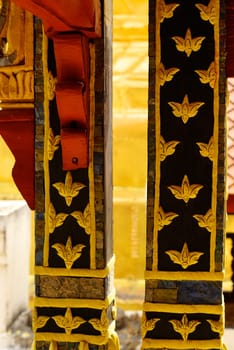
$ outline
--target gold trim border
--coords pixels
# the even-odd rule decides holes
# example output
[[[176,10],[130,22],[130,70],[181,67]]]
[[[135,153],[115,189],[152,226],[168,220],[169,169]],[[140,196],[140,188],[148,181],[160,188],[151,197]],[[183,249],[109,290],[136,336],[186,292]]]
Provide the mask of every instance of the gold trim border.
[[[197,280],[202,281],[200,280],[211,281],[223,281],[224,279],[224,272],[208,272],[210,271],[204,272],[195,272],[187,271],[189,272],[181,271],[176,272],[174,271],[145,271],[145,279],[148,280],[152,279],[155,280]]]
[[[190,304],[179,304],[147,303],[147,302],[143,304],[143,311],[148,312],[156,312],[177,313],[202,313],[207,314],[222,315],[224,311],[224,306],[219,304],[220,305],[210,305],[196,304],[198,305]]]
[[[202,340],[190,340],[186,341],[182,340],[162,339],[144,339],[142,343],[142,349],[153,348],[163,348],[172,349],[214,349],[212,348],[218,349],[222,349],[222,342],[220,339]]]

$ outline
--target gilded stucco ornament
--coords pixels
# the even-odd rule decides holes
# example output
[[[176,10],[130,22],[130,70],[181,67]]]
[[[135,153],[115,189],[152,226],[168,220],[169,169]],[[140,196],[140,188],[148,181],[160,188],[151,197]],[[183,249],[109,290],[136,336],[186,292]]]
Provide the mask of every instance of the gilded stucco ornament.
[[[82,324],[86,322],[87,321],[78,316],[73,317],[72,314],[70,307],[69,309],[68,307],[64,316],[60,315],[54,316],[52,317],[57,325],[61,328],[64,328],[66,333],[66,334],[70,335],[72,331],[72,330],[77,328]]]
[[[32,319],[32,327],[34,332],[36,332],[38,328],[43,328],[46,324],[50,317],[46,316],[38,316],[37,313],[36,309],[34,309]]]
[[[201,255],[205,254],[201,252],[192,251],[194,252],[189,252],[188,247],[186,241],[184,244],[181,252],[175,250],[171,250],[164,252],[167,254],[168,254],[173,263],[181,265],[183,269],[187,269],[190,266],[198,263],[198,261]]]
[[[212,331],[218,333],[222,336],[224,333],[224,323],[222,317],[219,317],[221,318],[217,321],[213,320],[207,320],[207,321],[210,325]]]
[[[174,218],[175,218],[179,215],[173,212],[169,212],[165,213],[162,207],[160,205],[156,218],[156,224],[159,230],[163,229],[163,227],[171,224]]]
[[[70,206],[74,197],[75,197],[79,194],[80,190],[87,186],[84,185],[84,184],[77,182],[72,182],[72,176],[70,171],[66,172],[65,183],[59,182],[53,184],[53,188],[54,186],[58,191],[60,195],[60,196],[64,197],[66,202],[67,206]]]
[[[160,85],[162,86],[167,82],[171,81],[174,77],[175,74],[180,71],[180,69],[175,67],[173,67],[166,69],[165,68],[163,64],[164,63],[160,63],[159,68],[159,73]]]
[[[200,14],[201,18],[205,21],[209,21],[213,26],[215,23],[215,21],[217,17],[216,13],[215,2],[214,0],[211,0],[207,6],[203,4],[199,3],[194,5],[200,10]]]
[[[214,158],[214,140],[213,136],[212,136],[209,141],[208,144],[199,142],[195,143],[199,146],[200,150],[199,149],[201,156],[206,157],[208,157],[212,162]]]
[[[91,217],[90,208],[89,204],[88,204],[85,209],[83,214],[81,211],[75,211],[71,213],[71,216],[75,218],[79,226],[80,226],[85,229],[85,231],[89,236],[91,233]]]
[[[158,318],[153,318],[148,320],[146,316],[145,311],[142,316],[142,338],[145,338],[147,332],[150,331],[154,329],[156,324],[160,319]]]
[[[102,311],[100,320],[95,318],[91,319],[88,321],[93,327],[94,329],[99,330],[102,336],[106,336],[108,332],[108,328],[109,324],[108,319],[106,314],[106,310],[103,309]]]
[[[188,95],[186,94],[183,99],[182,103],[175,102],[173,101],[167,103],[172,107],[172,112],[175,117],[181,118],[184,124],[186,124],[190,118],[195,117],[197,114],[199,109],[203,104],[204,106],[204,102],[194,102],[190,103],[188,97]]]
[[[64,222],[68,216],[68,214],[64,213],[58,213],[57,215],[54,207],[52,203],[50,203],[49,206],[49,233],[53,233],[56,227],[62,226]]]
[[[184,341],[187,341],[188,339],[188,335],[196,330],[196,328],[201,322],[194,320],[189,321],[186,314],[184,314],[181,320],[182,321],[176,320],[170,320],[168,321],[172,324],[174,331],[179,333],[182,337]]]
[[[162,0],[160,0],[159,3],[159,11],[160,23],[161,23],[166,19],[172,18],[174,14],[174,10],[179,6],[181,5],[179,4],[173,3],[167,4]]]
[[[182,200],[186,203],[188,203],[189,200],[192,199],[196,198],[198,193],[201,188],[203,188],[203,185],[198,184],[194,184],[190,185],[187,175],[185,175],[183,179],[182,184],[181,186],[172,185],[167,188],[172,192],[176,199]]]
[[[206,229],[210,232],[215,228],[215,218],[213,214],[211,209],[209,209],[205,215],[201,215],[197,214],[192,216],[197,220],[198,224],[201,228],[205,228]]]
[[[165,160],[167,156],[174,154],[176,147],[176,146],[181,142],[172,140],[174,141],[165,142],[164,138],[161,135],[160,138],[160,161],[164,161]]]
[[[72,244],[71,237],[69,236],[67,240],[66,245],[60,244],[61,243],[56,243],[51,246],[55,249],[56,249],[58,256],[59,256],[64,260],[66,268],[69,269],[70,269],[75,261],[79,259],[82,253],[83,248],[85,248],[85,245],[81,244],[76,244],[78,245],[72,246]]]
[[[60,135],[54,135],[52,128],[50,128],[49,131],[48,148],[48,160],[52,160],[54,156],[55,151],[58,150],[61,138]]]
[[[48,75],[47,87],[48,91],[48,98],[49,100],[53,100],[55,96],[56,86],[57,80],[58,82],[57,78],[53,77],[52,73],[49,70]]]
[[[216,63],[212,62],[209,67],[208,70],[195,70],[195,71],[199,76],[201,83],[205,84],[209,84],[211,88],[214,88],[216,80],[216,75],[215,64]]]
[[[171,38],[175,41],[177,50],[181,52],[185,52],[188,58],[190,56],[192,52],[195,52],[200,50],[202,43],[205,38],[201,36],[199,37],[192,38],[191,32],[192,31],[188,28],[185,35],[185,38],[183,38],[178,36],[174,36]]]

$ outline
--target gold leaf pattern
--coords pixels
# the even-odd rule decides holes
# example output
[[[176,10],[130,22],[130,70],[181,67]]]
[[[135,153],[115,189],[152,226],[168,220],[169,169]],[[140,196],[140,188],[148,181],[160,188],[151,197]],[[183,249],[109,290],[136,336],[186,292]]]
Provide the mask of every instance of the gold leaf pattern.
[[[188,58],[190,56],[192,52],[195,52],[200,50],[202,43],[205,38],[206,37],[198,37],[192,38],[191,34],[191,30],[188,28],[185,35],[185,38],[184,38],[177,36],[172,37],[173,40],[175,41],[177,50],[181,52],[185,52]]]
[[[170,225],[174,218],[175,218],[179,215],[173,212],[168,212],[166,213],[164,212],[162,207],[160,207],[158,213],[157,212],[157,216],[156,223],[157,221],[158,230],[164,229],[163,228],[164,226],[169,225]]]
[[[68,171],[65,178],[65,183],[59,182],[53,184],[53,188],[54,186],[58,191],[61,196],[64,197],[66,202],[67,206],[70,206],[74,197],[75,197],[79,194],[80,190],[87,186],[84,185],[84,184],[77,182],[72,183],[72,176],[70,172],[71,171]]]
[[[159,5],[160,19],[160,23],[161,23],[166,19],[173,17],[174,13],[174,10],[180,5],[175,3],[165,4],[166,3],[162,0],[160,0]]]
[[[160,137],[160,161],[164,161],[165,160],[167,156],[172,155],[175,151],[176,146],[181,142],[177,141],[173,141],[165,142],[164,138],[161,135]]]
[[[86,233],[89,235],[91,234],[91,217],[90,208],[89,204],[88,204],[85,209],[83,214],[81,211],[75,211],[71,213],[71,217],[72,215],[76,220],[79,225],[83,228],[84,228]]]
[[[200,154],[204,157],[208,157],[212,162],[214,158],[214,142],[213,135],[210,139],[208,144],[199,142],[195,143],[199,146],[200,150]]]
[[[53,77],[52,73],[49,70],[48,75],[48,83],[47,81],[48,85],[47,87],[48,89],[48,98],[49,100],[53,100],[55,95],[56,88],[56,84],[58,80],[58,79]]]
[[[184,244],[181,252],[174,250],[172,250],[166,251],[166,254],[168,254],[173,263],[181,265],[183,269],[185,269],[192,265],[196,264],[201,255],[205,254],[201,252],[192,251],[194,252],[189,252],[188,247],[186,241]]]
[[[82,244],[74,245],[76,246],[72,247],[71,237],[69,236],[65,247],[63,244],[57,243],[53,244],[52,247],[56,249],[58,256],[59,256],[64,260],[66,268],[69,269],[70,269],[75,261],[79,259],[82,253],[82,249],[86,246]]]
[[[197,214],[192,216],[197,220],[199,226],[203,228],[205,228],[210,232],[211,232],[215,225],[215,218],[213,214],[211,209],[209,209],[205,215],[201,215]]]
[[[186,203],[188,203],[189,200],[192,199],[196,198],[199,191],[203,186],[199,184],[194,184],[190,185],[187,175],[185,175],[182,182],[182,185],[180,186],[173,185],[168,187],[168,188],[176,198],[182,200]]]
[[[174,102],[172,101],[167,103],[172,107],[172,112],[175,117],[183,118],[182,119],[183,123],[186,124],[189,119],[196,116],[198,112],[198,110],[203,104],[204,106],[204,102],[194,102],[190,103],[188,99],[188,95],[186,94],[183,99],[182,103]]]
[[[93,327],[95,329],[101,332],[101,335],[104,336],[108,333],[108,327],[109,325],[107,317],[106,312],[105,310],[102,310],[101,316],[100,320],[95,318],[88,321]]]
[[[60,213],[56,215],[56,212],[54,207],[52,203],[50,203],[49,208],[49,233],[53,233],[56,227],[62,226],[65,220],[68,216],[68,214],[64,213]]]
[[[159,318],[155,318],[148,320],[147,319],[145,313],[143,313],[142,318],[142,338],[145,338],[146,333],[149,331],[153,330],[155,328],[155,324],[160,320]]]
[[[196,327],[202,322],[200,322],[196,320],[188,321],[187,315],[185,314],[184,314],[180,322],[179,320],[169,320],[169,321],[172,325],[175,332],[179,333],[182,337],[184,341],[187,341],[188,337],[189,334],[194,332],[196,329]]]
[[[55,137],[53,131],[50,127],[49,132],[48,149],[48,159],[51,160],[53,159],[55,151],[59,148],[59,144],[61,139],[60,135],[56,135]]]
[[[181,70],[175,67],[174,67],[167,69],[166,70],[163,64],[164,63],[160,63],[159,69],[159,73],[160,85],[162,86],[167,82],[171,81],[176,73],[180,71]]]
[[[70,335],[72,331],[72,330],[77,328],[82,324],[86,322],[84,319],[78,316],[74,317],[72,315],[71,309],[69,308],[68,307],[64,316],[60,315],[54,316],[52,317],[58,326],[65,329],[66,334]]]
[[[224,333],[224,323],[221,317],[218,321],[212,320],[208,320],[206,321],[210,324],[211,328],[212,331],[218,333],[222,336]]]
[[[195,71],[199,76],[201,83],[206,84],[208,83],[212,89],[213,87],[214,89],[216,78],[215,64],[216,63],[212,62],[209,67],[208,70],[195,70]]]
[[[201,18],[205,21],[209,21],[212,25],[214,25],[216,17],[217,17],[216,15],[215,2],[212,0],[211,0],[208,5],[208,6],[203,5],[205,4],[201,4],[199,3],[194,5],[200,10],[200,14]]]
[[[41,328],[45,326],[50,317],[46,316],[41,316],[37,317],[37,314],[36,309],[33,314],[32,321],[33,328],[32,326],[34,333],[39,328]]]

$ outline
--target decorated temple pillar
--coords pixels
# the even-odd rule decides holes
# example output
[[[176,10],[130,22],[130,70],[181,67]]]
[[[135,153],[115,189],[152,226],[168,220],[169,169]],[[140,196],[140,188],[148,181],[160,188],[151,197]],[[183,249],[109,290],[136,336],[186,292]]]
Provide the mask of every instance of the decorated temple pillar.
[[[147,228],[146,285],[145,299],[142,324],[143,348],[165,349],[223,349],[222,335],[224,328],[224,310],[222,290],[224,251],[223,252],[225,200],[225,105],[224,26],[224,2],[219,0],[203,1],[179,1],[149,0],[149,101]]]

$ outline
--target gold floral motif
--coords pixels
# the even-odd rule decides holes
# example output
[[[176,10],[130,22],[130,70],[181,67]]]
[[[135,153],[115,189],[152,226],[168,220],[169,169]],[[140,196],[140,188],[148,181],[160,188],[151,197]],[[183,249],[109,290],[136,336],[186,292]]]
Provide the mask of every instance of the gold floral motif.
[[[183,179],[182,184],[181,186],[172,185],[168,187],[168,188],[176,198],[182,200],[186,203],[188,203],[189,200],[192,199],[196,198],[199,191],[203,186],[199,184],[194,184],[190,185],[187,175],[185,175]]]
[[[185,269],[192,265],[197,264],[199,257],[205,253],[200,252],[192,251],[194,252],[189,252],[188,247],[186,241],[184,244],[181,252],[175,250],[171,250],[164,252],[167,254],[168,254],[173,263],[181,265],[183,269]]]
[[[213,87],[214,89],[216,78],[215,64],[216,63],[212,62],[209,67],[208,70],[195,70],[195,72],[199,75],[201,83],[206,84],[208,83],[212,89]]]
[[[89,236],[91,233],[91,217],[90,208],[89,204],[88,204],[85,209],[83,214],[81,211],[75,211],[71,213],[71,217],[72,215],[76,220],[79,225],[80,226],[85,229],[85,231]]]
[[[61,139],[60,135],[56,135],[55,137],[53,131],[50,127],[49,132],[48,149],[48,159],[51,160],[53,159],[55,151],[59,148],[59,144]]]
[[[215,219],[211,209],[209,209],[205,215],[201,215],[197,214],[192,216],[198,221],[198,225],[203,228],[206,228],[210,233],[214,227],[215,223]]]
[[[201,4],[199,3],[194,5],[200,10],[200,14],[201,18],[205,21],[209,21],[212,25],[214,25],[216,17],[215,1],[213,0],[211,0],[208,5],[208,6],[203,5],[205,4]]]
[[[54,207],[52,203],[50,203],[49,208],[49,233],[53,233],[56,227],[62,226],[65,220],[68,216],[68,214],[64,213],[60,213],[56,215],[56,212]]]
[[[189,334],[194,332],[196,329],[196,327],[202,322],[200,322],[196,320],[188,321],[187,315],[185,314],[184,314],[180,322],[179,320],[169,320],[169,321],[172,325],[175,332],[179,333],[182,337],[184,341],[187,341],[188,337]]]
[[[157,217],[156,221],[158,228],[159,232],[164,226],[169,225],[170,225],[174,218],[175,218],[179,215],[173,212],[168,212],[166,213],[164,212],[162,207],[159,207],[159,210],[157,214]]]
[[[177,141],[173,141],[165,142],[164,138],[161,135],[160,137],[160,161],[164,161],[165,160],[167,156],[172,155],[175,151],[176,146],[181,142]]]
[[[176,73],[180,71],[181,70],[175,67],[174,67],[167,69],[166,70],[163,64],[164,63],[160,63],[159,69],[159,73],[160,85],[162,86],[167,82],[171,81]]]
[[[58,80],[58,79],[53,77],[52,73],[49,70],[48,75],[48,82],[47,80],[48,86],[47,84],[48,92],[48,98],[49,100],[53,100],[55,95],[56,85],[56,84]]]
[[[15,72],[0,72],[0,98],[3,99],[11,99],[15,100],[22,99],[33,100],[34,96],[33,97],[34,91],[34,75],[33,71],[29,70],[29,71],[20,70],[20,71],[13,73]]]
[[[160,23],[161,23],[165,20],[163,19],[168,19],[174,16],[174,11],[180,4],[173,3],[167,4],[162,0],[160,0],[159,5],[160,19]]]
[[[175,41],[177,50],[181,52],[185,52],[188,58],[190,56],[192,52],[195,52],[200,50],[202,43],[205,38],[206,37],[198,37],[192,38],[191,34],[191,30],[188,28],[185,35],[185,38],[184,38],[177,36],[172,37],[173,40]]]
[[[208,144],[199,142],[195,143],[199,146],[200,150],[200,154],[204,157],[208,157],[212,162],[214,158],[214,142],[213,135],[210,139]]]
[[[155,324],[160,320],[159,318],[155,318],[147,320],[145,313],[143,313],[142,318],[142,338],[145,338],[146,333],[149,331],[153,330],[155,328]]]
[[[212,320],[208,320],[206,321],[210,324],[211,328],[212,331],[218,333],[222,336],[224,333],[224,323],[221,317],[218,321]]]
[[[64,197],[66,202],[67,206],[70,206],[74,197],[75,197],[79,194],[80,190],[87,186],[84,185],[84,184],[77,182],[72,183],[72,176],[70,172],[71,171],[68,171],[65,178],[65,183],[59,182],[53,184],[53,188],[54,186],[58,191],[61,196]]]
[[[65,315],[65,316],[60,315],[54,316],[52,317],[57,325],[61,328],[64,328],[66,333],[66,334],[70,335],[72,331],[72,330],[77,328],[82,324],[86,322],[84,319],[78,316],[74,317],[72,315],[71,309],[69,308],[67,308]]]
[[[71,237],[69,236],[65,247],[63,244],[57,243],[52,245],[52,247],[56,249],[58,256],[59,256],[64,260],[66,268],[69,269],[70,269],[75,261],[79,259],[82,253],[82,249],[86,246],[82,244],[75,245],[73,248],[72,245]]]
[[[168,102],[168,103],[172,108],[172,112],[175,117],[181,117],[184,124],[186,124],[189,119],[196,116],[198,112],[198,110],[203,104],[204,106],[204,102],[195,102],[189,103],[188,96],[186,93],[182,102],[183,103],[173,102]]]
[[[95,318],[88,321],[93,327],[95,329],[99,331],[100,331],[102,336],[106,336],[108,332],[108,327],[109,325],[106,313],[107,312],[103,309],[102,311],[100,320]]]
[[[50,317],[44,316],[39,316],[38,318],[37,313],[37,312],[38,311],[34,310],[32,320],[32,327],[34,332],[36,332],[38,328],[43,328],[46,324]]]

